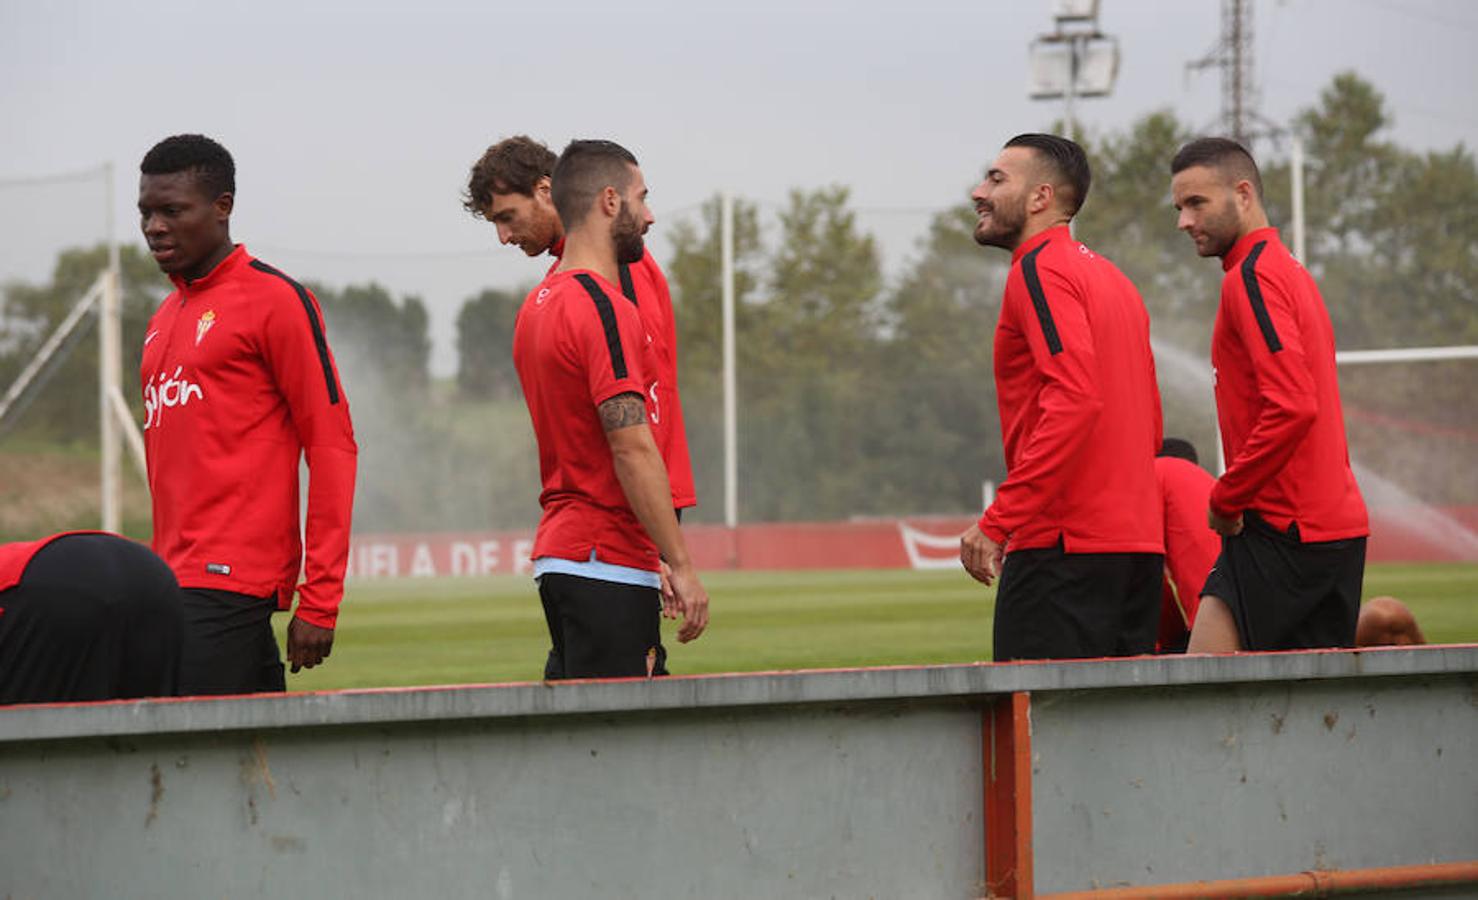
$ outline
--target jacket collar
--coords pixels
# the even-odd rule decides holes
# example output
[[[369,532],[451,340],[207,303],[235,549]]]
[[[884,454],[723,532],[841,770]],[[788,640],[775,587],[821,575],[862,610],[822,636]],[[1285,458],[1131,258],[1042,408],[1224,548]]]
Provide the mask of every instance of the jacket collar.
[[[1061,239],[1068,242],[1072,241],[1071,231],[1068,225],[1058,225],[1047,229],[1022,242],[1013,253],[1012,260],[1013,264],[1017,263],[1024,255],[1054,239]]]
[[[248,254],[244,244],[236,244],[231,252],[207,274],[199,278],[189,281],[176,274],[168,276],[177,289],[195,292],[209,289],[224,282],[229,279],[242,268],[250,263],[252,258]]]
[[[1280,243],[1279,236],[1277,229],[1272,227],[1264,227],[1252,231],[1238,240],[1222,259],[1222,266],[1224,271],[1229,271],[1247,257],[1253,246],[1262,241],[1269,241],[1275,243]]]

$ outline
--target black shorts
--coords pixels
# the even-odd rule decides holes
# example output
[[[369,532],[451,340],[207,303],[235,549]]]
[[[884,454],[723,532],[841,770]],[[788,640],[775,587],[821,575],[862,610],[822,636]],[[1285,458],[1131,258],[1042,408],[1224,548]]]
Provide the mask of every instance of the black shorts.
[[[80,534],[54,539],[33,556],[16,585],[0,595],[0,703],[87,701],[176,694],[182,632],[181,598],[175,577],[166,564],[144,546],[116,535]]]
[[[1295,522],[1287,532],[1279,532],[1254,513],[1245,513],[1242,534],[1223,538],[1223,548],[1200,594],[1219,597],[1232,613],[1244,649],[1265,651],[1354,646],[1367,544],[1365,537],[1337,541],[1301,543]]]
[[[281,692],[285,690],[285,674],[278,644],[271,625],[271,614],[278,609],[275,595],[262,598],[218,589],[186,588],[182,590],[185,613],[185,638],[180,670],[180,694],[190,696]]]
[[[660,640],[660,597],[657,589],[586,578],[562,573],[547,573],[538,578],[539,591],[552,643],[545,670],[545,679],[593,678],[657,676],[669,674],[665,666],[666,652]]]
[[[1164,555],[1147,553],[1066,553],[1060,543],[1056,547],[1008,552],[1001,572],[994,619],[994,660],[1094,658],[1152,653],[1157,639]]]

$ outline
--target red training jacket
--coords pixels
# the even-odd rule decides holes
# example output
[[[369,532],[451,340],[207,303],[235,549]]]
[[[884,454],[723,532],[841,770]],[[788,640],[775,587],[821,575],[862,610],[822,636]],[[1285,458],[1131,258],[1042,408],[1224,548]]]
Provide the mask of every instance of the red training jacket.
[[[1188,460],[1172,457],[1158,457],[1154,463],[1164,509],[1167,580],[1163,597],[1159,647],[1170,646],[1183,639],[1194,622],[1202,589],[1221,551],[1221,537],[1209,527],[1207,518],[1208,500],[1215,479],[1205,470]]]
[[[1008,475],[978,525],[987,536],[1011,550],[1049,547],[1061,540],[1066,552],[1164,552],[1162,510],[1152,463],[1161,443],[1161,411],[1146,310],[1134,285],[1114,265],[1074,239],[1065,225],[1035,235],[1015,250],[995,335],[994,362],[998,402]]]
[[[144,339],[141,375],[146,412],[144,434],[153,507],[153,550],[171,566],[182,587],[222,589],[257,596],[277,595],[280,608],[288,608],[301,570],[297,616],[312,625],[333,628],[343,593],[343,575],[347,563],[357,452],[348,406],[325,335],[321,310],[311,293],[279,271],[249,256],[240,244],[213,271],[192,282],[171,276],[176,288],[154,313]],[[310,472],[305,526],[300,524],[299,464],[305,453]]]
[[[651,366],[651,340],[635,307],[621,296],[618,288],[591,270],[577,269],[552,274],[529,294],[519,311],[514,329],[513,356],[538,443],[542,488],[540,499],[543,512],[536,534],[531,558],[550,557],[585,562],[594,550],[600,561],[650,571],[659,570],[658,549],[635,516],[616,473],[612,452],[597,410],[601,403],[626,392],[645,397],[649,416],[652,408],[652,380],[644,374]]]
[[[1241,238],[1222,260],[1225,275],[1211,344],[1218,416],[1227,468],[1211,492],[1210,506],[1226,518],[1252,509],[1280,531],[1296,522],[1302,541],[1329,541],[1368,535],[1367,511],[1350,465],[1337,380],[1334,337],[1328,313],[1314,279],[1281,244],[1276,229],[1264,227]]]
[[[653,352],[649,374],[654,379],[655,393],[648,396],[651,429],[667,469],[675,510],[697,506],[695,485],[678,386],[678,367],[675,319],[667,280],[649,252],[645,252],[638,263],[620,266],[620,292],[636,306],[652,342]],[[549,251],[556,259],[546,274],[551,276],[559,265],[564,246],[563,238]]]

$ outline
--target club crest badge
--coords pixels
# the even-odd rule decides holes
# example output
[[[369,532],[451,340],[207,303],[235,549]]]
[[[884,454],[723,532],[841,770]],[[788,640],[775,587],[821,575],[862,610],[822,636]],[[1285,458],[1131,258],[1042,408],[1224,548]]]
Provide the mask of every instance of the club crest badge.
[[[215,323],[216,319],[216,315],[213,310],[206,310],[200,317],[197,324],[195,343],[198,346]]]

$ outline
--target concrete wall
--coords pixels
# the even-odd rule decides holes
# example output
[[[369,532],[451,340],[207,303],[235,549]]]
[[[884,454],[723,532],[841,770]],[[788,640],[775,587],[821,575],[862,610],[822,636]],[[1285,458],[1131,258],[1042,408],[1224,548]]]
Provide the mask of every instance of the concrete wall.
[[[0,897],[67,897],[977,897],[985,893],[985,790],[992,766],[982,739],[983,710],[1016,691],[1031,691],[1031,810],[1036,889],[1043,891],[1478,859],[1478,646],[1238,657],[900,668],[575,684],[494,686],[0,709]]]

